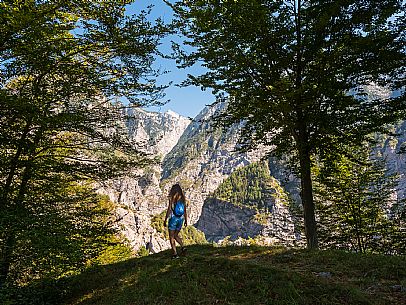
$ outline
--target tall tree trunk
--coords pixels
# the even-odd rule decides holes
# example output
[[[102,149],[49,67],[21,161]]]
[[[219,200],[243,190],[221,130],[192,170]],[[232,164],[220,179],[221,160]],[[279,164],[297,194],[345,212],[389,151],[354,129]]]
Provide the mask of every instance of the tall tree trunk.
[[[18,167],[18,163],[21,156],[23,152],[23,150],[25,146],[24,142],[26,139],[32,125],[32,119],[29,119],[25,127],[19,142],[16,152],[14,156],[10,161],[9,170],[4,187],[1,191],[1,197],[0,204],[1,205],[3,210],[7,206],[8,198],[15,173]]]
[[[24,129],[21,137],[19,141],[19,145],[14,156],[10,161],[9,170],[4,187],[1,191],[0,206],[3,211],[8,210],[9,213],[12,213],[10,194],[14,177],[16,173],[18,167],[18,163],[20,158],[23,153],[24,144],[32,123],[32,119],[29,119]],[[5,225],[6,229],[3,228],[4,232],[4,238],[3,243],[1,246],[0,277],[0,288],[6,284],[12,262],[12,255],[14,251],[15,238],[15,234],[12,228],[13,224],[8,223]]]
[[[3,287],[7,280],[13,260],[13,254],[15,246],[15,235],[16,229],[13,223],[7,223],[8,229],[5,230],[5,241],[1,250],[2,258],[0,262],[0,288]],[[10,210],[15,214],[22,214],[18,212],[23,208],[23,203],[24,197],[27,191],[27,185],[31,178],[32,160],[30,161],[25,168],[23,173],[23,177],[19,187],[19,191],[17,197],[15,201],[14,209]]]
[[[318,243],[316,227],[315,212],[315,207],[313,197],[312,183],[311,172],[311,165],[310,154],[307,149],[303,146],[304,142],[299,150],[300,168],[301,190],[301,197],[304,210],[304,215],[305,231],[308,249],[318,249]]]
[[[305,231],[307,242],[307,247],[310,249],[318,249],[318,244],[316,231],[315,210],[313,197],[311,173],[311,166],[309,142],[309,135],[305,121],[302,96],[302,84],[303,56],[302,42],[301,23],[301,0],[295,0],[294,2],[296,37],[297,41],[296,58],[296,76],[295,80],[297,121],[296,124],[295,139],[299,156],[300,166],[301,192],[301,196],[304,212]]]
[[[2,257],[0,263],[0,288],[6,284],[13,261],[13,255],[16,239],[16,228],[14,223],[8,223],[5,225],[9,228],[5,230],[4,242],[1,251]],[[35,151],[39,140],[42,134],[42,129],[40,128],[37,132],[31,146],[28,150],[29,159],[25,166],[20,184],[18,188],[18,192],[16,197],[13,201],[13,207],[9,208],[9,212],[16,214],[23,208],[24,198],[27,192],[27,187],[31,177],[33,164],[32,163],[35,156]],[[22,152],[21,145],[20,145],[14,158],[11,163],[11,167],[7,182],[5,191],[3,193],[3,199],[10,201],[8,194],[17,165],[18,160]],[[21,139],[21,143],[24,141],[27,134],[30,123],[27,123],[27,127]]]

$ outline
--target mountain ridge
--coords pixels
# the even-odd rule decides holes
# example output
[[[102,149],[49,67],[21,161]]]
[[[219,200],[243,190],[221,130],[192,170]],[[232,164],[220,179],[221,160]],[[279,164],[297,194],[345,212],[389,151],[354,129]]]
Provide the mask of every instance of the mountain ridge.
[[[120,228],[135,250],[140,248],[152,239],[153,246],[157,251],[169,248],[169,242],[151,226],[151,220],[166,208],[166,195],[172,183],[180,183],[189,201],[189,223],[206,233],[217,231],[224,233],[214,237],[217,242],[229,236],[235,239],[242,237],[255,238],[256,235],[279,241],[300,241],[301,235],[297,229],[287,229],[286,218],[294,227],[300,212],[299,181],[291,171],[283,159],[266,158],[268,170],[290,201],[295,203],[296,213],[283,208],[278,210],[283,216],[281,222],[277,222],[279,217],[269,217],[262,213],[246,211],[228,220],[235,222],[232,227],[238,228],[248,221],[255,225],[249,230],[231,232],[216,224],[217,229],[204,227],[211,225],[206,216],[216,217],[220,215],[227,217],[220,209],[216,210],[216,198],[212,198],[217,189],[235,172],[242,168],[263,160],[267,151],[262,148],[252,152],[240,153],[235,150],[239,134],[239,126],[233,126],[227,130],[213,127],[210,118],[224,109],[225,103],[217,103],[213,106],[205,107],[193,121],[173,112],[155,113],[134,110],[129,117],[127,124],[130,138],[134,141],[150,141],[150,152],[161,154],[161,163],[141,171],[137,180],[123,178],[105,191],[113,201],[121,205],[117,210],[117,219],[121,219],[119,223]],[[397,153],[405,140],[406,123],[403,122],[393,129],[401,135],[397,139],[383,137],[375,150],[375,154],[388,157],[388,166],[392,172],[399,172],[403,178],[406,172],[406,161],[404,156]],[[402,179],[397,195],[403,198],[404,194],[403,188],[406,184],[406,179]],[[265,227],[257,227],[263,225],[264,218],[269,222]],[[286,228],[285,233],[281,229],[279,238],[277,228]],[[206,220],[201,220],[202,213]],[[247,219],[247,214],[252,215]]]
[[[238,153],[236,147],[239,134],[239,126],[234,126],[226,131],[212,126],[211,118],[225,109],[226,103],[217,103],[213,106],[207,106],[191,121],[173,112],[158,113],[142,110],[132,109],[126,114],[128,133],[134,144],[147,142],[151,153],[160,153],[162,162],[147,169],[138,170],[138,179],[126,177],[110,182],[101,192],[108,195],[112,201],[119,203],[116,211],[117,227],[124,235],[134,249],[138,249],[151,241],[154,249],[159,251],[170,247],[168,240],[151,225],[152,219],[166,208],[166,194],[173,183],[180,183],[188,200],[189,223],[208,233],[207,228],[197,226],[207,199],[233,172],[248,165],[259,161],[265,154],[265,149],[247,153]],[[258,212],[250,213],[252,217],[249,221],[253,223],[253,228],[262,228],[257,219],[267,219],[265,215],[259,216]],[[246,237],[254,237],[259,231],[255,229],[246,231]],[[241,227],[246,218],[236,217],[237,226]],[[237,235],[232,232],[233,239],[238,239]],[[260,230],[262,235],[267,230]],[[217,239],[226,238],[221,236]],[[163,139],[167,141],[162,144]]]

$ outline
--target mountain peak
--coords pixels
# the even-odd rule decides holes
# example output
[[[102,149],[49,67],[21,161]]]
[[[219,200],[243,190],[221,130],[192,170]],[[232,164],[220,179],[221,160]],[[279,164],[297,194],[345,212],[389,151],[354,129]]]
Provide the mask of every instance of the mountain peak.
[[[174,111],[170,109],[169,109],[164,113],[171,116],[175,116],[180,117],[181,115]]]

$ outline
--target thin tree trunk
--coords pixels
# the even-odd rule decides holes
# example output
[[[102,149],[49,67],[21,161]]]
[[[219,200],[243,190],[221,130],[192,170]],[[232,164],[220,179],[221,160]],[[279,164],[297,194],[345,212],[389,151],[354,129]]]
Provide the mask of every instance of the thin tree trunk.
[[[9,230],[6,230],[5,239],[2,251],[2,259],[0,265],[0,288],[3,287],[7,280],[13,260],[13,255],[15,244],[15,228],[13,228],[14,223],[9,223]],[[26,192],[28,183],[31,177],[31,170],[32,166],[30,162],[24,170],[23,178],[20,184],[17,198],[15,201],[15,208],[14,212],[17,213],[17,210],[21,209]]]
[[[362,233],[361,235],[362,225],[361,208],[362,202],[361,197],[363,192],[361,188],[361,182],[359,176],[358,177],[357,181],[358,189],[358,193],[359,195],[357,200],[357,204],[354,208],[354,216],[356,229],[357,243],[358,241],[359,251],[364,254],[364,246],[362,240]]]
[[[19,145],[15,154],[13,158],[11,159],[10,164],[9,172],[7,176],[5,184],[3,188],[1,196],[0,205],[3,210],[10,209],[10,199],[9,197],[11,188],[16,171],[18,167],[18,162],[23,152],[23,143],[26,139],[26,138],[31,126],[32,120],[30,119],[27,123],[25,127],[22,135],[19,141]],[[2,246],[1,253],[2,257],[0,263],[0,288],[6,284],[12,262],[12,255],[14,251],[15,237],[13,229],[10,227],[14,224],[5,224],[9,228],[4,230],[4,242]]]
[[[32,124],[32,118],[31,120],[30,118],[25,127],[22,135],[19,141],[19,145],[15,154],[13,158],[11,159],[10,164],[9,172],[6,179],[6,182],[3,188],[2,193],[2,197],[0,201],[0,206],[3,205],[2,209],[3,209],[7,206],[8,198],[12,183],[16,171],[18,166],[18,162],[23,152],[24,145],[24,141],[25,141]]]
[[[305,230],[307,245],[308,249],[318,249],[318,243],[316,227],[315,212],[315,207],[313,197],[312,183],[311,172],[311,165],[310,154],[304,149],[299,150],[300,166],[301,192],[301,197],[304,210],[304,216]]]
[[[14,201],[15,212],[23,207],[24,199],[27,192],[27,188],[28,184],[31,179],[32,169],[33,165],[32,163],[35,156],[35,152],[37,145],[37,143],[42,135],[42,129],[39,129],[36,134],[33,142],[27,153],[30,157],[27,163],[22,174],[22,179],[19,186],[18,191],[17,197]],[[15,232],[14,223],[8,224],[9,228],[6,232],[5,236],[5,240],[2,251],[2,259],[0,265],[0,288],[3,287],[7,280],[13,260],[12,256],[14,251],[15,241]],[[12,167],[9,177],[13,175],[16,168]],[[16,156],[20,157],[18,156],[22,153],[17,151]],[[16,161],[12,163],[15,167],[17,163]],[[6,191],[5,193],[6,197],[8,194]],[[24,137],[27,135],[24,133]],[[11,179],[10,184],[11,186]]]

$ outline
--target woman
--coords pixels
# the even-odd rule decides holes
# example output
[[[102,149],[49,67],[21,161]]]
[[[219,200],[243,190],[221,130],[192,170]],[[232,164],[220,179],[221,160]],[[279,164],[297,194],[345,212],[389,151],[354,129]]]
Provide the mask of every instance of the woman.
[[[173,259],[180,258],[178,257],[175,240],[180,244],[182,253],[186,250],[184,247],[183,242],[179,234],[184,222],[185,228],[187,225],[187,221],[186,202],[185,197],[181,188],[179,184],[172,185],[172,187],[168,195],[169,202],[167,212],[165,217],[164,226],[167,227],[167,219],[169,218],[168,228],[171,247],[173,251]]]

